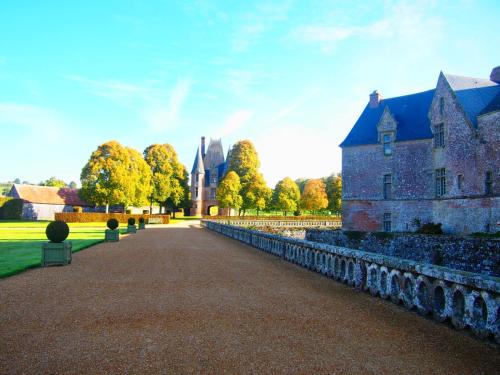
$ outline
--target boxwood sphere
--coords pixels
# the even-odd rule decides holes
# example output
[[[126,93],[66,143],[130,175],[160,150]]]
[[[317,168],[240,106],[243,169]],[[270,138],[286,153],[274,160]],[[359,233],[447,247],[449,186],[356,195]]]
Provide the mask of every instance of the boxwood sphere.
[[[49,240],[50,241],[56,243],[60,243],[64,241],[68,236],[69,234],[69,228],[66,222],[62,221],[54,221],[50,223],[49,223],[47,227],[46,228],[46,235]]]
[[[144,223],[145,221],[146,220],[142,217],[139,218],[139,223]]]
[[[107,227],[112,230],[115,230],[119,225],[118,219],[112,218],[107,221]]]
[[[135,218],[129,218],[128,221],[128,225],[135,225]]]

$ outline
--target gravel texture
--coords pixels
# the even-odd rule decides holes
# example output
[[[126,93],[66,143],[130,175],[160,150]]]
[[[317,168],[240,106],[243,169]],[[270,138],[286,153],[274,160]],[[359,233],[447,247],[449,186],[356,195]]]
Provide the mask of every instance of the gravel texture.
[[[87,374],[268,373],[395,374],[498,374],[500,370],[500,352],[487,344],[389,303],[267,254],[199,227],[191,222],[151,228],[122,238],[120,242],[101,244],[75,254],[71,266],[36,269],[0,281],[0,374]]]

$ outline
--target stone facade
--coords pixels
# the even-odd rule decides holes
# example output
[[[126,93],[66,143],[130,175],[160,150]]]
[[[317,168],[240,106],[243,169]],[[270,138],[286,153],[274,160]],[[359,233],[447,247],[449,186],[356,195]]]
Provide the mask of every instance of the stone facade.
[[[342,145],[343,203],[342,211],[343,229],[366,231],[410,231],[415,229],[415,223],[435,222],[443,224],[443,231],[451,233],[492,232],[500,230],[500,85],[494,81],[447,75],[440,73],[435,90],[384,100],[378,95],[375,101],[371,95],[370,102]]]

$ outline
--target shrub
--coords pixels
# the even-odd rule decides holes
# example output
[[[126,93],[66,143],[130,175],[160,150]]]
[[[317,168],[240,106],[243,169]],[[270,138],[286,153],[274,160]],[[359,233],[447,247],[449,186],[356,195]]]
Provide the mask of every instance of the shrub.
[[[145,215],[149,214],[149,210],[143,210],[143,214]]]
[[[115,230],[119,225],[118,219],[112,218],[107,221],[107,227],[112,230]]]
[[[416,233],[423,234],[443,234],[442,228],[442,224],[441,223],[437,223],[437,224],[430,222],[432,223],[427,223],[422,225],[421,227],[417,229]]]
[[[127,214],[131,214],[131,209],[126,209],[125,212]]]
[[[296,216],[301,216],[302,214],[300,210],[295,210],[297,211],[294,211],[293,215]]]
[[[143,224],[144,222],[145,224],[145,219],[142,217],[139,218],[139,223]]]
[[[74,206],[73,208],[73,212],[78,213],[79,213],[83,212],[83,208],[79,206]]]
[[[69,234],[69,228],[67,224],[63,221],[54,221],[50,223],[49,223],[47,227],[46,228],[46,235],[49,240],[49,241],[57,243],[63,242],[68,236]]]
[[[9,199],[2,198],[4,201],[2,206],[1,200],[0,202],[2,214],[2,219],[19,220],[22,218],[23,206],[23,200],[19,199],[14,199],[7,197]]]
[[[394,233],[388,232],[373,232],[373,235],[378,239],[382,240],[386,240],[394,238]]]
[[[135,218],[131,217],[129,219],[128,217],[127,223],[128,221],[128,225],[133,226],[131,225],[135,225]]]

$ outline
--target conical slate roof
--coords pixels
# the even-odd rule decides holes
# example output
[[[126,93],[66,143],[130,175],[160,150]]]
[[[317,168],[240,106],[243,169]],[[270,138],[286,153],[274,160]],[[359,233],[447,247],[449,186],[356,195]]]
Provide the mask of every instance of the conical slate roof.
[[[203,160],[201,153],[200,147],[198,147],[196,156],[194,162],[193,167],[191,172],[192,174],[197,172],[203,174],[201,173],[205,173],[205,170]]]

